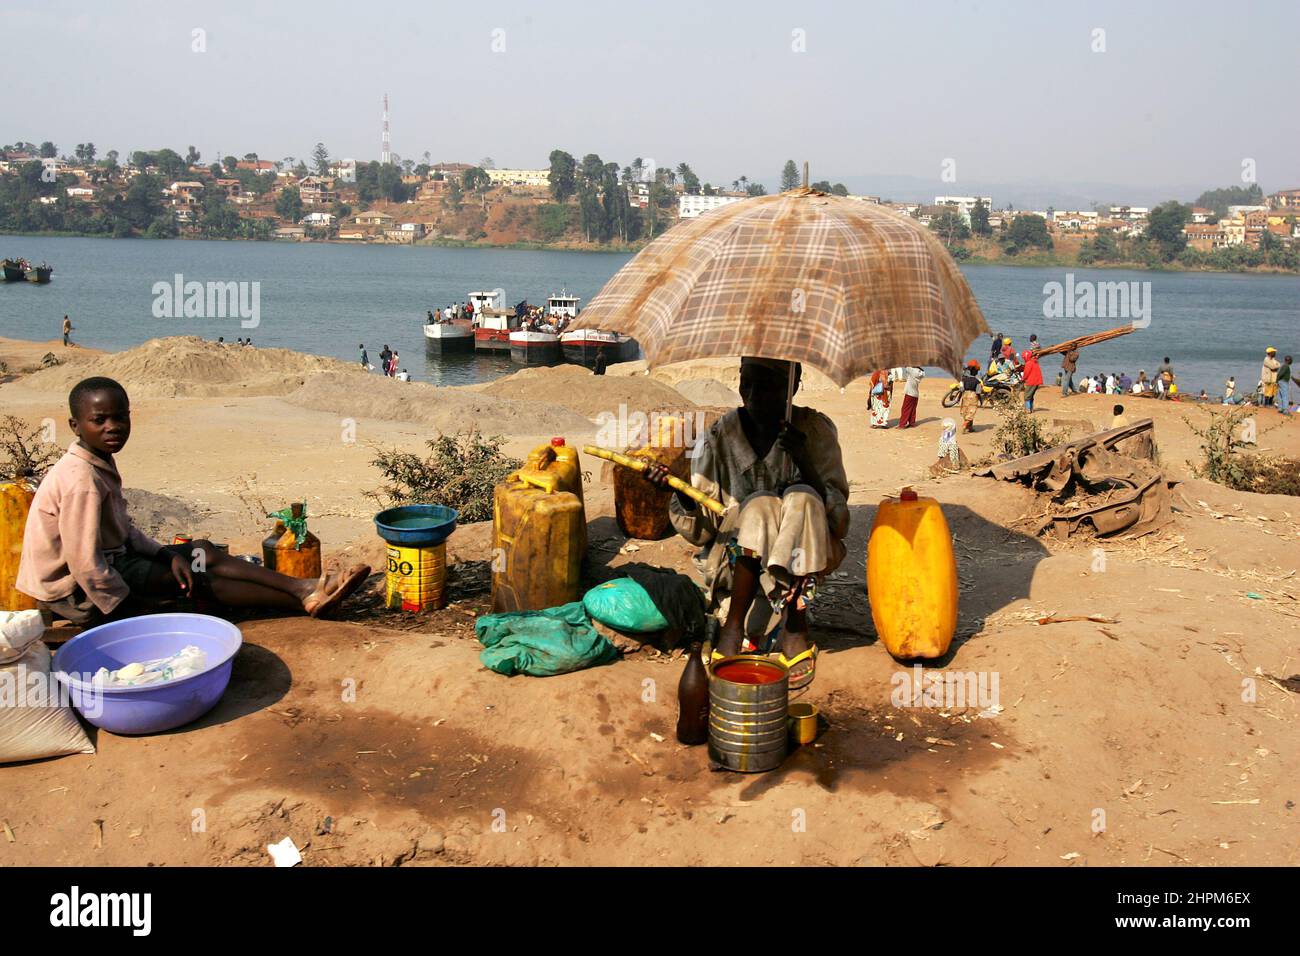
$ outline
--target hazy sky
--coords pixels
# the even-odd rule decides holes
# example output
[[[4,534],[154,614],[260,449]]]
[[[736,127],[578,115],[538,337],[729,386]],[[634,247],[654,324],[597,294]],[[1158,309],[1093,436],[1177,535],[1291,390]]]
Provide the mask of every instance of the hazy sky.
[[[491,155],[499,166],[542,167],[554,146],[626,164],[639,155],[663,165],[689,162],[703,180],[728,184],[742,174],[773,187],[786,158],[811,161],[813,177],[867,183],[870,174],[934,178],[937,192],[961,193],[963,181],[1227,185],[1241,182],[1242,159],[1251,158],[1265,191],[1300,184],[1299,60],[1300,2],[1293,0],[1071,2],[967,0],[630,3],[368,2],[201,2],[7,0],[3,17],[5,102],[0,142],[53,140],[64,153],[87,139],[100,151],[196,145],[206,162],[226,153],[305,157],[319,140],[336,156],[378,158],[382,94],[390,94],[393,150],[404,158],[475,161]],[[957,183],[939,181],[945,158],[955,159]],[[193,52],[195,28],[206,31],[206,52]],[[1093,52],[1095,28],[1104,29],[1105,52]]]

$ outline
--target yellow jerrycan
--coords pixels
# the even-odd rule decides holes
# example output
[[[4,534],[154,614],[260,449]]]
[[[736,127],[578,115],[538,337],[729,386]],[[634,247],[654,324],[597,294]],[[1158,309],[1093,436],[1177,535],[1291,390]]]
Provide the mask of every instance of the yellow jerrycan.
[[[36,609],[36,600],[17,590],[16,585],[26,521],[35,492],[34,484],[26,478],[21,477],[14,480],[0,482],[0,610],[14,611]]]
[[[492,612],[539,610],[577,601],[581,595],[581,565],[587,542],[584,504],[581,495],[581,470],[576,450],[565,446],[562,439],[553,439],[552,444],[533,450],[524,466],[494,488],[492,573]]]
[[[903,489],[897,501],[888,498],[880,503],[869,538],[866,574],[872,618],[881,641],[892,656],[899,659],[938,658],[946,654],[956,631],[958,608],[958,579],[950,532],[939,503],[933,498],[919,498],[910,487]]]

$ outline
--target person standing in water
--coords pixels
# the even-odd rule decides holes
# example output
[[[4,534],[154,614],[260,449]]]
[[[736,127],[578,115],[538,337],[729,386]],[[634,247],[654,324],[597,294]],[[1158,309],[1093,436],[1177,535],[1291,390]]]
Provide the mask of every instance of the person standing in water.
[[[62,325],[62,336],[63,344],[66,348],[73,345],[70,339],[70,334],[74,327],[71,322],[69,316],[65,314]]]

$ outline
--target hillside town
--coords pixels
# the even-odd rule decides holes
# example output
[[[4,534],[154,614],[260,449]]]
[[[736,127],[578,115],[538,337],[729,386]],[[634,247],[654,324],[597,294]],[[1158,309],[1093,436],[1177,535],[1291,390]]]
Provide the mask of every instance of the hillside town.
[[[193,146],[185,157],[169,149],[133,153],[121,163],[115,150],[96,160],[93,144],[78,144],[74,156],[58,156],[53,144],[20,143],[0,150],[0,228],[5,231],[402,244],[441,242],[558,245],[639,245],[678,222],[767,191],[744,176],[723,187],[701,182],[688,165],[654,168],[639,158],[624,168],[589,154],[581,162],[557,149],[548,168],[496,168],[491,160],[419,162],[388,155],[383,163],[331,158],[321,143],[310,160],[266,160],[253,153],[205,164]],[[1206,204],[1171,201],[1155,207],[1109,204],[1087,209],[1017,210],[991,196],[936,195],[932,204],[850,193],[842,184],[814,182],[813,187],[860,202],[882,205],[931,227],[958,258],[983,257],[980,238],[998,239],[1002,253],[1013,255],[1025,248],[1070,250],[1080,263],[1143,261],[1206,267],[1270,266],[1300,268],[1300,188],[1288,188],[1265,196],[1257,185],[1205,193],[1250,201]],[[787,162],[780,188],[791,188],[793,164]],[[1146,239],[1158,242],[1158,255],[1145,250]],[[1142,248],[1124,249],[1127,239]]]

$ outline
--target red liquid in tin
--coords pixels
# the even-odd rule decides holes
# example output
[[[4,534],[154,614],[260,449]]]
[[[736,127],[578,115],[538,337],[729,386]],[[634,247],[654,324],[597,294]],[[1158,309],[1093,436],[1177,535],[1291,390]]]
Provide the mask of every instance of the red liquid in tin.
[[[723,664],[715,668],[713,672],[715,677],[735,683],[744,684],[764,684],[777,682],[781,679],[782,673],[779,667],[759,662],[740,661]]]

